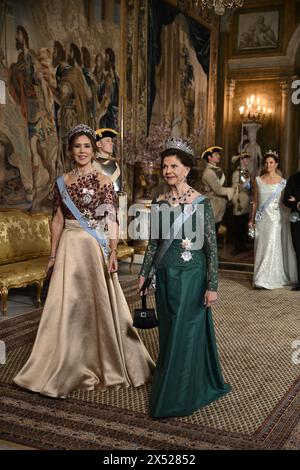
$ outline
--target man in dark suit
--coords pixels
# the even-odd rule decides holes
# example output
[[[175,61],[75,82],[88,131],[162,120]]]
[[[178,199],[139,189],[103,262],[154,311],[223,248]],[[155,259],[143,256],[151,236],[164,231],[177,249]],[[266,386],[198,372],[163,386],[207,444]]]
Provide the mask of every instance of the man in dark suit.
[[[297,259],[297,263],[298,283],[292,290],[296,291],[300,291],[300,170],[299,172],[291,176],[288,180],[285,190],[283,201],[286,206],[291,209],[290,220],[292,240]]]

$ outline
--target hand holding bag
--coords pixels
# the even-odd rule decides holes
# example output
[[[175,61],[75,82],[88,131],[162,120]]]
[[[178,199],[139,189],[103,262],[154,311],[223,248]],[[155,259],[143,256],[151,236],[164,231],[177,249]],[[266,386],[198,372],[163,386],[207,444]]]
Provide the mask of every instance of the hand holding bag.
[[[140,329],[149,329],[154,328],[158,326],[158,322],[155,310],[151,308],[147,308],[145,291],[151,283],[151,278],[147,278],[144,283],[141,289],[142,295],[142,308],[135,309],[134,312],[133,322],[133,326]]]

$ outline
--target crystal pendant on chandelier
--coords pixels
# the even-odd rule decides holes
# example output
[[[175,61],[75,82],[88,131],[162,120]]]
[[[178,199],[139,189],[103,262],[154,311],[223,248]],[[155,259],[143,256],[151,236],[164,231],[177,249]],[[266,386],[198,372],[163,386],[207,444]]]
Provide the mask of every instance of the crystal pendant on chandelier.
[[[215,6],[214,7],[215,13],[219,15],[223,15],[225,12],[225,6],[223,5],[221,0],[216,0]]]
[[[235,9],[243,6],[244,0],[193,0],[193,2],[196,7],[199,6],[203,9],[204,8],[214,8],[215,13],[218,15],[223,15],[227,9],[225,8],[229,9],[236,10]]]

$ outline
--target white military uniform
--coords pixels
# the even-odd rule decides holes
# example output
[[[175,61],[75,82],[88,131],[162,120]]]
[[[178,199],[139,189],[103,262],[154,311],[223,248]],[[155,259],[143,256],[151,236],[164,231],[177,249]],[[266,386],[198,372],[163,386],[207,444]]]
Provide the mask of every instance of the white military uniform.
[[[215,223],[221,222],[225,212],[226,206],[226,197],[230,202],[233,197],[234,193],[234,189],[230,187],[223,187],[225,180],[225,176],[221,168],[208,162],[202,176],[202,190],[205,195],[210,199],[215,220]]]
[[[234,188],[235,192],[232,200],[233,204],[233,215],[239,215],[248,214],[250,211],[250,191],[251,187],[250,182],[250,175],[248,170],[242,170],[239,168],[233,172],[232,177],[232,188]],[[242,175],[244,177],[241,179]]]

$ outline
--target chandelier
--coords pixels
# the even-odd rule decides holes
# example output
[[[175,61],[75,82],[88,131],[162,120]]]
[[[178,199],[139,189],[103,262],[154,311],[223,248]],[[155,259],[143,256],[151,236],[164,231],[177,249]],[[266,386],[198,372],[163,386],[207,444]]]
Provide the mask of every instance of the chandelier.
[[[193,3],[196,7],[199,6],[203,9],[208,8],[214,8],[215,13],[219,15],[223,15],[225,13],[226,9],[226,8],[234,10],[238,8],[243,6],[244,2],[244,0],[193,0]]]
[[[272,113],[272,109],[268,105],[268,101],[264,100],[258,96],[257,97],[253,94],[246,98],[246,105],[239,106],[239,114],[242,119],[247,118],[250,120],[257,121],[263,120],[266,118],[271,118]]]

